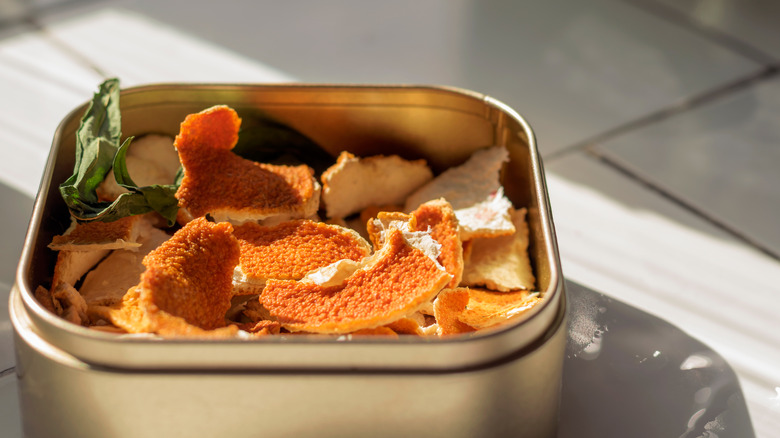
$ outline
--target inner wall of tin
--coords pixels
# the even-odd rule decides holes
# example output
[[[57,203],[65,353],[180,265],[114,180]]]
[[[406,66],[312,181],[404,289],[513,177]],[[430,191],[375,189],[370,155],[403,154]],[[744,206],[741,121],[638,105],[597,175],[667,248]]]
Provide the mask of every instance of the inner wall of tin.
[[[530,254],[540,292],[551,292],[552,268],[539,215],[539,200],[529,152],[528,135],[518,121],[486,103],[481,96],[444,89],[420,87],[336,87],[315,88],[304,86],[153,86],[132,89],[122,93],[123,136],[159,133],[175,136],[184,117],[214,105],[226,104],[234,108],[244,120],[260,112],[303,133],[335,157],[344,149],[360,156],[378,154],[397,154],[408,159],[425,158],[436,173],[465,161],[476,149],[497,144],[508,146],[511,160],[501,177],[506,193],[517,207],[527,207],[531,241]],[[46,246],[54,235],[62,233],[70,224],[67,209],[58,192],[58,184],[71,175],[75,159],[75,135],[83,109],[74,111],[62,124],[52,152],[55,158],[45,202],[26,279],[28,292],[40,285],[50,286],[56,254]]]

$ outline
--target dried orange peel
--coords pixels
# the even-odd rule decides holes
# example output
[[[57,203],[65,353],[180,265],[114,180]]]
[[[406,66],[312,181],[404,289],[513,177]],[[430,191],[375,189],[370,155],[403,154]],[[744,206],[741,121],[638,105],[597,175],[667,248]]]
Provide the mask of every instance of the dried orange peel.
[[[395,227],[414,232],[421,231],[429,231],[432,238],[441,245],[437,260],[453,277],[446,287],[455,287],[460,283],[464,270],[463,247],[459,234],[458,220],[449,202],[443,199],[437,199],[422,204],[414,211],[408,215],[400,212],[379,212],[376,218],[367,222],[368,235],[375,247],[379,247],[383,244],[384,232],[391,227]]]
[[[50,249],[61,251],[65,250],[76,251],[110,250],[117,249],[137,249],[141,244],[137,242],[142,221],[142,216],[137,215],[122,218],[112,222],[93,221],[82,223],[73,222],[71,226],[64,234],[53,237],[52,241],[49,245]]]
[[[422,250],[407,243],[403,232],[395,228],[386,233],[384,245],[338,285],[325,285],[305,279],[300,281],[282,280],[269,280],[260,297],[262,305],[288,330],[321,333],[348,333],[385,325],[411,314],[433,298],[451,278],[441,266]]]
[[[185,213],[179,217],[189,219],[209,214],[219,221],[231,221],[237,223],[253,220],[281,220],[309,217],[316,213],[319,205],[320,185],[313,176],[313,170],[307,166],[281,166],[255,162],[238,156],[231,151],[238,141],[238,133],[241,121],[236,112],[227,106],[214,106],[199,113],[188,115],[182,123],[174,144],[178,152],[184,174],[176,196]]]
[[[526,290],[520,290],[508,292],[498,292],[484,289],[468,288],[468,295],[469,299],[466,307],[457,318],[461,322],[477,329],[489,328],[506,322],[511,319],[524,314],[534,307],[540,300],[539,295]]]
[[[452,289],[446,289],[439,294],[434,302],[434,313],[439,329],[439,334],[448,335],[466,333],[497,326],[525,314],[533,308],[541,299],[538,294],[523,290],[507,292],[499,292],[482,289],[461,287]]]
[[[213,224],[202,217],[190,222],[143,259],[145,269],[139,285],[129,290],[118,309],[109,313],[108,318],[115,324],[131,333],[148,332],[164,335],[205,335],[208,331],[226,327],[225,315],[230,307],[233,294],[232,275],[239,258],[239,245],[232,233],[232,226],[227,223]],[[226,334],[237,332],[237,328],[224,328]]]
[[[452,335],[472,332],[477,330],[472,327],[460,321],[459,316],[467,307],[469,300],[469,291],[465,288],[457,288],[455,289],[447,289],[441,292],[436,298],[434,302],[434,316],[438,325],[438,333],[441,335]]]
[[[344,259],[359,261],[371,254],[371,246],[358,233],[350,229],[309,220],[294,220],[271,226],[264,226],[254,223],[248,223],[235,227],[234,232],[240,246],[240,262],[233,282],[240,290],[257,293],[268,279],[301,279],[310,271],[321,268]]]

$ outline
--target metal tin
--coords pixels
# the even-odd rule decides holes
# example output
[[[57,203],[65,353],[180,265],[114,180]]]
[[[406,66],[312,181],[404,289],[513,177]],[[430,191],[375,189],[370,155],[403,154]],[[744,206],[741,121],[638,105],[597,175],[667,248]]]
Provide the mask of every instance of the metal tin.
[[[242,117],[258,110],[302,132],[334,156],[344,149],[359,155],[398,154],[408,158],[425,158],[436,172],[462,162],[477,148],[497,144],[506,145],[511,157],[501,175],[506,194],[518,206],[527,206],[530,232],[530,255],[543,301],[521,320],[475,336],[446,338],[401,337],[397,340],[366,338],[347,341],[321,336],[272,337],[256,340],[160,340],[123,338],[74,325],[46,311],[32,296],[36,286],[50,282],[56,255],[45,246],[68,225],[68,213],[56,187],[73,172],[75,135],[84,107],[75,109],[58,127],[36,202],[10,303],[14,329],[22,415],[25,436],[131,437],[144,436],[396,436],[410,434],[455,437],[495,436],[540,437],[555,436],[565,341],[566,312],[564,286],[542,166],[531,128],[516,112],[491,97],[460,89],[420,86],[292,85],[151,85],[123,90],[121,103],[124,136],[154,132],[175,135],[184,116],[216,104],[230,104]]]

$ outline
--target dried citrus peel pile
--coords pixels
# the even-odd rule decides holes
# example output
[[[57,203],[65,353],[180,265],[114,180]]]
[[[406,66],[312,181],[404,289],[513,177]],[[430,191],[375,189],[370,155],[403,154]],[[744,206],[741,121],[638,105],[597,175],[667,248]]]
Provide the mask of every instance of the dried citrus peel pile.
[[[467,162],[435,177],[423,160],[408,161],[396,156],[357,157],[345,152],[322,176],[321,186],[308,166],[284,166],[252,162],[233,154],[241,121],[233,109],[220,105],[186,117],[172,145],[178,153],[184,175],[176,195],[180,206],[178,231],[162,231],[154,213],[110,223],[127,232],[119,237],[99,234],[85,239],[93,229],[107,225],[93,222],[75,225],[53,241],[52,248],[59,251],[52,288],[39,287],[35,294],[45,307],[79,325],[120,333],[150,333],[166,337],[245,337],[300,333],[368,335],[439,335],[460,334],[495,327],[531,308],[538,300],[527,250],[528,232],[524,209],[516,210],[503,194],[498,172],[509,157],[504,147],[496,146],[478,150]],[[356,199],[377,175],[406,183],[372,190],[386,192],[374,199]],[[118,260],[132,260],[121,283],[112,284],[110,270],[114,271]],[[100,293],[100,283],[112,286],[111,293]],[[361,218],[351,230],[352,215]],[[318,211],[328,219],[322,223]],[[358,179],[347,183],[346,176]]]

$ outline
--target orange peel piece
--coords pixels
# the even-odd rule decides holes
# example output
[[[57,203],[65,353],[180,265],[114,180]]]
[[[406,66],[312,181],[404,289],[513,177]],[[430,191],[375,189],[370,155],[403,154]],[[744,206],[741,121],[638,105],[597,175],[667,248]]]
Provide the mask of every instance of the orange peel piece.
[[[62,235],[54,236],[52,242],[48,245],[50,249],[61,251],[63,250],[80,251],[123,249],[136,249],[142,244],[137,241],[142,225],[142,216],[136,215],[122,218],[112,222],[94,221],[82,223],[74,222],[68,230]]]
[[[459,321],[477,329],[492,327],[506,322],[527,312],[535,306],[541,299],[538,294],[525,290],[520,290],[508,292],[500,292],[471,288],[468,291],[468,304],[458,317]]]
[[[309,217],[316,213],[319,205],[320,185],[313,176],[314,170],[305,165],[288,166],[259,163],[239,157],[231,151],[236,144],[241,120],[233,109],[221,104],[186,117],[174,142],[184,171],[184,176],[176,195],[180,206],[186,210],[191,219],[209,214],[218,221],[231,221],[239,223],[251,220],[266,220],[273,217],[280,217],[284,219]],[[179,219],[184,221],[187,215],[180,215]]]
[[[422,250],[409,244],[400,230],[392,228],[386,235],[384,245],[341,282],[335,285],[325,285],[309,280],[309,275],[300,281],[284,280],[269,280],[260,297],[261,303],[284,327],[292,331],[306,331],[320,333],[348,333],[384,325],[411,314],[433,298],[452,277]]]
[[[451,205],[445,199],[437,199],[422,204],[416,210],[409,214],[398,212],[379,212],[376,218],[367,222],[367,229],[369,237],[375,247],[380,247],[383,243],[383,237],[386,230],[395,227],[401,228],[412,232],[429,231],[433,239],[441,245],[437,260],[453,277],[446,287],[451,288],[456,287],[460,282],[463,275],[464,266],[463,247],[459,234],[459,227],[458,220]]]
[[[243,331],[250,333],[254,336],[279,335],[281,326],[278,322],[267,320],[260,320],[262,321],[234,324]]]
[[[416,335],[423,335],[423,331],[422,327],[420,323],[417,319],[409,317],[405,317],[399,319],[383,327],[390,329],[397,334]]]
[[[464,264],[462,243],[459,234],[459,224],[452,206],[443,199],[426,202],[411,213],[415,220],[415,225],[413,231],[431,230],[431,237],[442,246],[438,260],[453,277],[447,287],[452,288],[457,286],[460,282],[463,274]]]
[[[227,223],[211,223],[202,217],[190,222],[144,258],[143,263],[146,267],[139,285],[130,289],[123,298],[121,305],[109,310],[106,316],[114,324],[132,333],[148,332],[168,336],[222,337],[235,335],[239,329],[234,326],[226,327],[225,316],[231,305],[232,291],[232,274],[239,257],[239,245],[232,233],[233,227]]]
[[[442,290],[434,301],[434,315],[439,327],[438,333],[443,336],[446,335],[454,335],[473,332],[477,330],[476,329],[460,321],[459,317],[466,308],[469,301],[469,290],[466,288],[457,288]]]
[[[434,311],[441,335],[446,335],[467,333],[500,325],[520,316],[526,313],[541,301],[539,294],[524,290],[520,290],[508,292],[499,292],[481,289],[461,287],[459,288],[442,290],[434,302]]]
[[[233,278],[239,289],[246,288],[251,293],[255,287],[260,289],[268,279],[301,279],[310,271],[321,268],[344,259],[359,261],[371,254],[371,246],[355,231],[342,227],[309,220],[294,220],[271,226],[264,226],[254,223],[248,223],[234,227],[234,234],[238,240],[241,251],[237,278]]]
[[[145,305],[147,313],[159,311],[183,318],[188,323],[207,330],[225,326],[224,317],[229,308],[232,295],[232,273],[239,260],[239,245],[232,233],[233,227],[226,223],[212,223],[200,217],[178,231],[168,240],[147,255],[143,262],[147,269],[141,277],[141,300]]]
[[[398,333],[392,329],[386,326],[382,327],[370,328],[358,330],[349,334],[352,336],[386,336],[394,338],[398,338]]]

